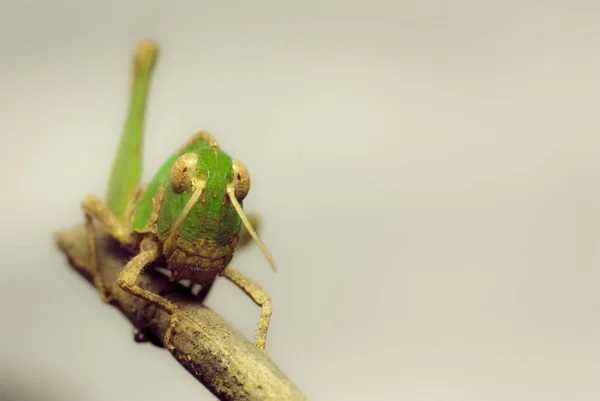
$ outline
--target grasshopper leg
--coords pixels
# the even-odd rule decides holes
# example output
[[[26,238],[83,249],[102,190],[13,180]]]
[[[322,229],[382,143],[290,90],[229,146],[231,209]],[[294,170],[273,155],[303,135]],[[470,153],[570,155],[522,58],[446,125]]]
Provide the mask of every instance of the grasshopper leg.
[[[171,315],[170,325],[165,335],[164,342],[165,347],[173,352],[174,348],[171,342],[171,338],[174,333],[179,320],[178,311],[176,306],[165,298],[155,293],[140,287],[136,284],[138,278],[144,268],[149,264],[157,260],[158,254],[158,246],[151,240],[147,241],[145,240],[141,242],[140,253],[129,261],[119,275],[117,281],[117,285],[125,291],[133,295],[141,298],[164,310]]]
[[[124,125],[121,133],[121,137],[110,175],[106,196],[106,201],[108,208],[118,218],[122,218],[126,212],[131,191],[139,186],[142,170],[141,155],[148,95],[152,76],[158,56],[158,46],[153,41],[144,41],[139,44],[132,64],[133,70],[132,85],[130,91],[130,101]]]
[[[258,348],[264,350],[265,348],[267,332],[272,311],[271,299],[261,287],[249,278],[233,268],[227,267],[221,274],[232,282],[248,295],[257,305],[261,307],[262,311],[258,326],[256,333],[256,344]]]
[[[134,330],[134,341],[138,342],[139,343],[144,343],[149,341],[149,340],[143,331],[140,330],[136,328]]]
[[[131,246],[135,244],[135,239],[130,231],[123,226],[110,211],[104,203],[94,196],[88,195],[82,203],[82,207],[85,213],[90,265],[94,275],[94,283],[98,291],[103,302],[110,303],[113,298],[106,284],[103,280],[100,271],[100,262],[98,259],[96,234],[93,222],[93,218],[98,219],[108,232],[113,237],[122,244]]]
[[[143,343],[150,342],[155,345],[160,346],[162,345],[156,341],[145,328],[140,329],[140,328],[135,327],[133,331],[133,337],[135,342],[139,343]],[[161,297],[176,290],[178,283],[176,282],[170,282],[160,293]]]
[[[210,281],[203,284],[201,288],[198,292],[196,296],[202,303],[205,300],[209,293],[214,283],[214,279]]]

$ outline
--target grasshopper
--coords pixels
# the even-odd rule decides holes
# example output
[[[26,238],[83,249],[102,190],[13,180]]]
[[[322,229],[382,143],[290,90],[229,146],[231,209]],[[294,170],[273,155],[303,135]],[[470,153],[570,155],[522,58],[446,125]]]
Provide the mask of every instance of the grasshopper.
[[[142,41],[135,52],[129,106],[117,154],[114,160],[105,201],[93,195],[86,196],[82,203],[86,224],[91,268],[94,272],[94,283],[103,301],[110,304],[114,298],[100,273],[102,265],[98,258],[94,222],[95,218],[118,243],[134,255],[119,274],[117,285],[125,291],[145,300],[169,313],[170,325],[163,340],[164,346],[173,352],[172,339],[180,319],[177,307],[163,296],[140,287],[135,282],[146,266],[164,265],[171,272],[170,281],[187,280],[205,286],[211,286],[217,276],[224,276],[246,293],[262,310],[256,333],[256,346],[265,350],[266,336],[272,310],[270,298],[255,282],[229,266],[237,247],[254,239],[276,272],[274,260],[260,239],[242,208],[243,202],[250,189],[250,177],[245,166],[222,151],[213,136],[203,131],[197,133],[181,148],[171,155],[145,187],[140,187],[142,141],[147,99],[152,75],[158,55],[158,47],[153,41]]]

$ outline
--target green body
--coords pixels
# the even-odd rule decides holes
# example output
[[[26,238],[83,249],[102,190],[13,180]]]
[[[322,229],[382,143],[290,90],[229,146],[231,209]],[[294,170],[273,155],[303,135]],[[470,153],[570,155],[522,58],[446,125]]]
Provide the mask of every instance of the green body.
[[[198,157],[198,178],[206,180],[206,187],[203,198],[204,202],[196,202],[179,229],[179,236],[191,242],[196,242],[202,239],[214,240],[220,245],[228,242],[234,234],[239,234],[242,222],[227,198],[226,191],[227,183],[232,181],[232,159],[223,151],[209,147],[209,142],[203,139],[198,139],[170,157],[162,166],[148,185],[134,210],[133,229],[139,232],[146,229],[152,214],[154,197],[160,187],[165,188],[158,215],[157,228],[157,234],[160,241],[164,242],[171,233],[171,227],[179,215],[192,194],[191,189],[181,194],[174,193],[170,185],[170,171],[173,164],[178,157],[186,153],[195,153]]]
[[[143,41],[135,54],[130,103],[117,154],[112,169],[105,202],[91,195],[83,200],[82,207],[85,212],[89,251],[89,266],[94,275],[94,282],[104,302],[112,302],[115,298],[101,271],[102,265],[98,259],[94,218],[99,220],[110,235],[134,255],[125,265],[115,283],[124,291],[162,309],[172,316],[163,343],[172,352],[175,348],[171,340],[180,321],[179,307],[162,295],[163,291],[155,292],[138,286],[136,282],[145,267],[158,264],[170,270],[169,280],[174,282],[185,280],[202,285],[204,295],[217,276],[225,276],[263,308],[256,335],[256,345],[264,351],[267,329],[271,313],[271,303],[267,294],[251,280],[229,266],[237,247],[244,244],[244,238],[251,238],[255,240],[275,270],[273,259],[259,238],[242,208],[242,201],[250,190],[250,180],[247,170],[239,160],[234,160],[220,149],[214,138],[208,133],[200,132],[165,162],[145,187],[140,187],[143,128],[148,91],[158,50],[156,44],[151,41]]]
[[[171,167],[177,158],[185,153],[195,153],[198,157],[198,178],[206,180],[205,192],[201,202],[196,203],[179,228],[178,236],[192,243],[196,243],[202,240],[212,240],[217,245],[225,244],[240,231],[241,223],[240,219],[226,196],[227,183],[232,181],[232,159],[220,149],[211,147],[206,139],[196,139],[166,161],[148,184],[135,205],[131,204],[139,188],[142,169],[141,155],[143,134],[143,123],[150,80],[156,57],[156,49],[149,44],[147,48],[141,47],[136,58],[130,104],[118,151],[114,162],[108,187],[106,204],[111,212],[122,222],[131,222],[133,232],[147,231],[153,211],[153,199],[161,187],[165,190],[161,200],[156,230],[159,240],[163,243],[171,233],[171,227],[191,195],[192,190],[178,194],[174,193],[169,183]]]

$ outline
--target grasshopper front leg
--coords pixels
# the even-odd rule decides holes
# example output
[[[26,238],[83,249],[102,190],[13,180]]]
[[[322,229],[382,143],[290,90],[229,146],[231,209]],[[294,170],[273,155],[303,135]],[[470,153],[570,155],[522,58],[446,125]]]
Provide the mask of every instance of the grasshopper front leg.
[[[227,267],[221,274],[232,282],[249,296],[262,310],[256,333],[256,344],[259,349],[265,350],[267,332],[272,312],[271,300],[267,293],[257,284],[252,280],[233,268]]]
[[[246,277],[241,273],[229,267],[221,274],[228,279],[250,296],[255,303],[261,307],[261,316],[256,333],[256,343],[257,347],[264,350],[266,343],[266,337],[272,311],[271,300],[264,290],[250,279]],[[246,228],[242,227],[238,244],[238,248],[245,248],[250,244],[252,239]],[[253,228],[258,232],[261,226],[261,219],[259,215],[255,213],[248,215],[248,219]]]
[[[171,315],[171,320],[163,341],[165,347],[171,351],[175,350],[171,340],[179,320],[178,310],[176,306],[165,298],[151,291],[142,288],[136,284],[139,276],[145,267],[156,261],[159,255],[159,247],[156,242],[146,237],[140,244],[140,252],[134,258],[129,261],[119,275],[117,281],[117,285],[125,291],[132,295],[139,297],[164,310]]]

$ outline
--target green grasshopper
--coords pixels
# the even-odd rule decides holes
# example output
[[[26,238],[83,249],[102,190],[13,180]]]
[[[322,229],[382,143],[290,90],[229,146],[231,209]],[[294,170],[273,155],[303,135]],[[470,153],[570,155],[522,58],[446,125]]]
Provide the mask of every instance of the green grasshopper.
[[[273,258],[259,238],[241,207],[250,189],[250,178],[245,166],[221,150],[212,135],[200,131],[167,160],[145,187],[140,187],[142,138],[148,92],[158,53],[157,45],[151,41],[144,41],[139,45],[134,58],[130,104],[116,157],[114,161],[105,202],[90,194],[81,202],[85,215],[91,268],[94,272],[94,282],[102,300],[110,304],[114,298],[101,277],[93,218],[97,219],[112,238],[135,255],[122,270],[116,282],[120,288],[155,305],[171,315],[170,325],[162,342],[171,352],[174,348],[171,341],[179,321],[178,308],[164,297],[136,285],[137,279],[145,267],[160,264],[170,269],[170,281],[186,280],[209,287],[218,275],[226,277],[253,299],[262,309],[256,333],[256,345],[261,349],[265,349],[266,336],[272,310],[270,297],[254,282],[229,266],[237,246],[254,239],[276,272]]]

